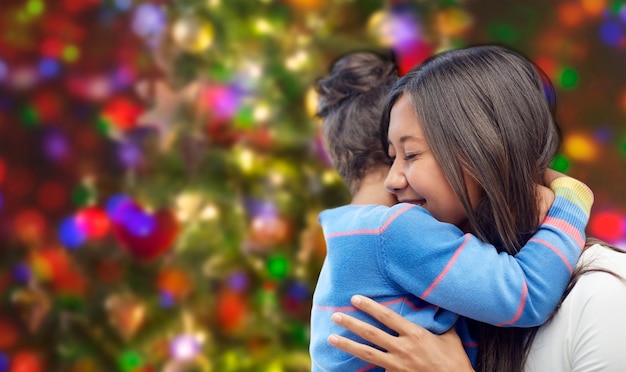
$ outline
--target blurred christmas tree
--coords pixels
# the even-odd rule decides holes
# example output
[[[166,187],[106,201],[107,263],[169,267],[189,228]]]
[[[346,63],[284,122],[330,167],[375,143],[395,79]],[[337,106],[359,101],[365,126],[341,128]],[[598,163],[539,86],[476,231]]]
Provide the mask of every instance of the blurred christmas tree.
[[[347,202],[349,194],[326,159],[320,141],[316,107],[315,80],[325,74],[332,61],[345,52],[359,49],[392,50],[403,73],[436,51],[466,44],[478,13],[459,0],[388,1],[324,0],[160,0],[144,1],[122,0],[3,0],[0,20],[0,371],[309,371],[308,327],[311,296],[325,251],[317,220],[320,210]],[[484,1],[475,4],[487,13],[473,40],[515,43],[530,52],[569,96],[576,97],[577,71],[570,66],[585,62],[567,36],[607,14],[612,26],[623,2],[592,7],[590,1],[562,1],[555,8],[560,18],[555,27],[550,11],[543,17],[530,5],[503,11],[500,2]],[[594,159],[580,156],[581,145],[589,153],[602,143],[580,134],[560,159],[561,171]],[[624,231],[604,228],[624,220],[618,213],[606,213],[597,221],[598,231],[619,240]],[[527,19],[547,30],[536,52]],[[585,105],[573,103],[568,112],[579,112]]]
[[[316,219],[320,210],[346,202],[349,194],[327,161],[319,139],[314,85],[334,59],[348,50],[394,48],[404,70],[432,53],[435,42],[428,39],[420,23],[426,6],[380,1],[327,3],[322,0],[258,1],[102,1],[64,0],[53,3],[31,0],[5,2],[0,23],[1,139],[0,169],[2,242],[0,276],[0,371],[242,371],[308,370],[308,320],[311,296],[325,249]]]

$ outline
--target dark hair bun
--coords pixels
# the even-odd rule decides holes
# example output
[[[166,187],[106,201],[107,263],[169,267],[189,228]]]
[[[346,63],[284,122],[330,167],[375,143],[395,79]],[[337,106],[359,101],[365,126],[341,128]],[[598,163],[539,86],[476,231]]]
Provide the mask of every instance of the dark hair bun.
[[[390,80],[390,76],[397,76],[397,68],[391,59],[376,53],[370,52],[355,52],[343,56],[334,62],[329,75],[325,78],[318,80],[318,90],[319,97],[318,116],[323,117],[335,106],[344,100],[385,85]]]

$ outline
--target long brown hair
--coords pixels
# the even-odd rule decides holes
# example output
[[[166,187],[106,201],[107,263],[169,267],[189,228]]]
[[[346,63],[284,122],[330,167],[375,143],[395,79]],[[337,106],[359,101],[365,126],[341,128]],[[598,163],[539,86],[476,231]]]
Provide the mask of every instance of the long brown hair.
[[[391,108],[401,96],[408,95],[433,153],[452,187],[464,206],[472,232],[481,239],[491,243],[500,251],[515,255],[538,228],[539,207],[536,201],[536,185],[542,183],[543,175],[560,145],[560,133],[554,118],[554,105],[552,87],[537,68],[527,58],[512,50],[492,44],[450,51],[436,55],[402,77],[391,91],[381,124],[382,139],[385,146]],[[478,371],[521,371],[537,328],[502,328],[476,322],[479,339]],[[471,176],[482,187],[482,195],[477,205],[471,206],[464,174]]]

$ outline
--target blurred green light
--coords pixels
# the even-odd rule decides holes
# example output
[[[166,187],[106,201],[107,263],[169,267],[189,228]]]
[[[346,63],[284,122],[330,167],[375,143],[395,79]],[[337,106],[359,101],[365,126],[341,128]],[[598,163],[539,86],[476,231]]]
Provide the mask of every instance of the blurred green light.
[[[133,351],[126,351],[120,356],[119,360],[119,364],[122,369],[122,371],[126,372],[130,372],[142,366],[143,362],[141,356],[137,352]]]
[[[32,15],[39,15],[44,11],[45,5],[43,1],[39,0],[29,0],[26,6],[27,11]]]
[[[578,85],[579,80],[579,76],[576,70],[575,70],[571,68],[564,68],[561,72],[559,78],[559,80],[561,87],[569,89],[569,88],[573,88]]]
[[[96,128],[98,132],[102,134],[107,135],[110,133],[111,128],[111,124],[109,120],[102,116],[98,116],[96,123]]]
[[[519,39],[518,34],[512,26],[508,24],[499,22],[495,22],[487,26],[487,29],[491,39],[495,41],[509,43],[514,43]]]
[[[450,40],[450,48],[453,49],[458,49],[466,47],[466,42],[463,38],[459,37],[452,37]]]
[[[68,311],[79,312],[84,310],[84,302],[82,298],[77,295],[73,294],[70,292],[64,293],[66,292],[62,292],[58,294],[55,300],[55,307],[61,310]]]
[[[611,13],[616,15],[619,14],[622,9],[626,4],[626,2],[624,1],[614,1],[609,4],[608,9],[610,12]]]
[[[291,336],[294,341],[303,346],[305,346],[309,344],[310,338],[309,331],[307,327],[300,323],[296,323],[298,324],[293,324],[291,328]]]
[[[240,129],[245,129],[252,128],[255,124],[253,108],[251,107],[242,107],[236,112],[234,120],[234,124],[235,128]]]
[[[80,206],[85,206],[89,204],[93,200],[95,200],[96,196],[95,189],[83,184],[80,184],[72,191],[71,198],[75,205]]]
[[[209,76],[213,79],[218,82],[229,82],[233,75],[233,73],[232,69],[224,65],[218,64],[214,65],[216,66],[212,66],[209,72]]]
[[[287,275],[288,269],[288,261],[285,257],[281,256],[274,256],[269,259],[267,263],[267,268],[270,274],[274,278],[279,279],[283,278]]]
[[[62,55],[63,59],[67,62],[73,62],[77,60],[79,56],[79,51],[77,47],[72,45],[67,45],[63,50]]]
[[[562,155],[557,155],[553,160],[552,165],[551,163],[551,168],[559,172],[566,173],[570,166],[569,160],[564,156]]]
[[[35,127],[39,120],[39,116],[36,110],[36,109],[31,106],[25,106],[27,107],[22,108],[20,112],[20,116],[24,124],[29,127]]]

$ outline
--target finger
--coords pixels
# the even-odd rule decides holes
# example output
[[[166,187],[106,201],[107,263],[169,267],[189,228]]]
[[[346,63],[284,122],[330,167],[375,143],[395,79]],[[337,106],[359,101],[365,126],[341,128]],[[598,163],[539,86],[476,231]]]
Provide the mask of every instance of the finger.
[[[399,334],[403,334],[404,330],[411,329],[415,334],[424,330],[420,327],[418,327],[413,323],[407,320],[392,310],[376,302],[369,298],[360,295],[356,295],[352,297],[351,301],[354,306],[375,318],[386,326]]]
[[[332,321],[375,345],[379,346],[385,350],[389,350],[394,344],[398,337],[393,336],[386,332],[370,324],[348,315],[340,313],[336,313],[331,316]]]
[[[329,344],[368,362],[382,367],[387,368],[386,364],[387,355],[386,353],[368,345],[363,344],[338,335],[333,334],[328,337]]]
[[[566,177],[566,175],[555,170],[548,168],[547,168],[545,173],[544,176],[544,181],[546,185],[550,185],[552,182],[558,178],[562,177]]]

